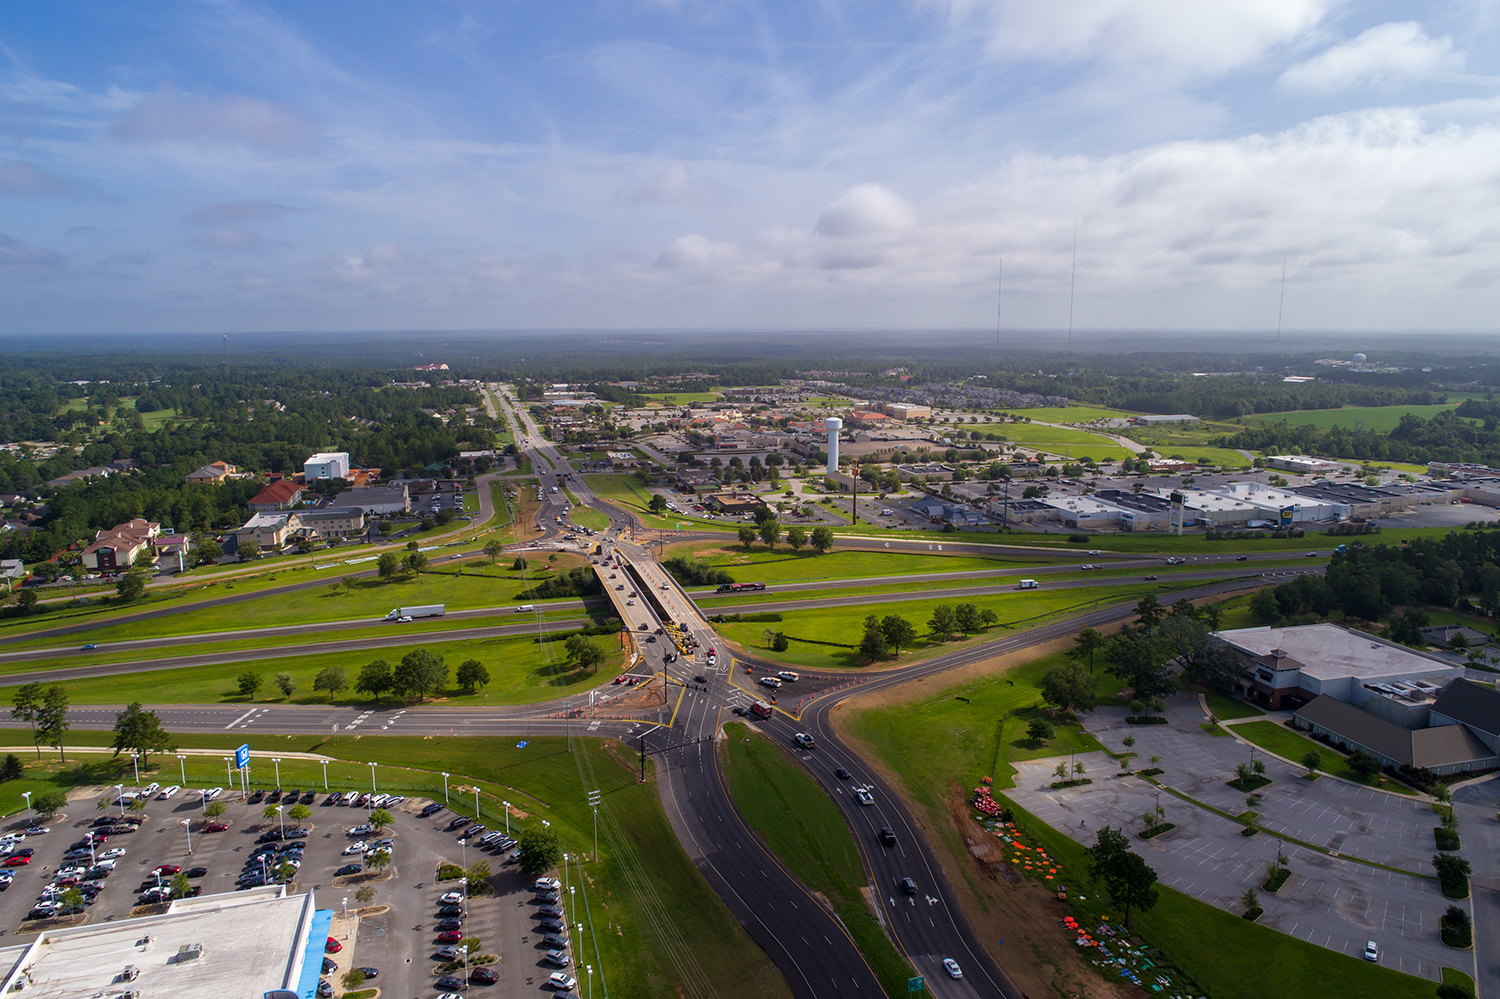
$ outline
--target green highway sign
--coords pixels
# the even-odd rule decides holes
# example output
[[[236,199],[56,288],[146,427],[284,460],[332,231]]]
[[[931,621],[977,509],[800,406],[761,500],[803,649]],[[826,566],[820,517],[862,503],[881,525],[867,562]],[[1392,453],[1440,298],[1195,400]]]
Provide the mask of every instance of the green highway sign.
[[[908,994],[911,994],[923,991],[925,987],[925,978],[922,976],[915,976],[908,979]]]

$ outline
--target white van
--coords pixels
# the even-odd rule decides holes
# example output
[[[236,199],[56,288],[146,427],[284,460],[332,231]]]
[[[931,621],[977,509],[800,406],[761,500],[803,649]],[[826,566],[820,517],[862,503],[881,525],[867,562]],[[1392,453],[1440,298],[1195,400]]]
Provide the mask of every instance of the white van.
[[[1023,579],[1019,581],[1019,589],[1027,589],[1038,588],[1039,585],[1037,580],[1033,579]]]
[[[515,612],[517,613],[530,612],[534,611],[534,605],[526,604],[528,605],[521,605],[517,606]]]

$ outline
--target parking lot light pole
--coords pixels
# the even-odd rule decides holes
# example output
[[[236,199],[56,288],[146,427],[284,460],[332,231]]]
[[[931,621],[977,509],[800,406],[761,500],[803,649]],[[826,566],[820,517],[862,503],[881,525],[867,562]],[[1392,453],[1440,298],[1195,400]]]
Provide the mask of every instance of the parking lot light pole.
[[[273,758],[273,764],[275,764],[275,786],[277,790],[280,790],[279,762],[280,764],[282,758]]]
[[[29,791],[26,791],[21,794],[26,800],[30,820],[30,824],[34,824],[35,818],[35,814],[31,806],[31,799],[33,792]]]
[[[232,765],[233,759],[227,756],[222,758],[226,765],[226,785],[232,796],[234,782],[233,777]]]
[[[348,939],[349,931],[347,909],[347,897],[342,898],[342,905],[345,934],[345,938]]]
[[[375,772],[376,763],[372,762],[368,765],[370,766],[372,783],[371,800],[373,803],[373,798],[377,795]],[[373,804],[371,806],[371,810],[373,810]]]
[[[509,814],[511,807],[511,803],[507,801],[502,801],[505,811],[506,833],[507,837],[509,837]],[[476,810],[477,808],[477,793],[476,795]]]
[[[475,806],[475,821],[477,822],[481,820],[480,809],[480,790],[476,783],[473,789],[474,790]]]
[[[189,856],[193,852],[192,848],[190,825],[190,819],[184,819],[180,821],[187,834],[187,852]]]
[[[462,852],[461,857],[463,868],[463,881],[462,894],[463,898],[461,909],[464,918],[468,918],[467,897],[468,874],[466,860],[466,838],[459,840]],[[468,980],[468,947],[460,940],[459,944],[463,952],[465,971],[464,978]]]
[[[588,975],[589,989],[589,997],[592,999],[592,976],[593,970],[592,965],[587,965],[586,970]]]
[[[117,797],[117,801],[120,807],[121,812],[121,816],[123,819],[125,813],[125,809],[123,801],[123,784],[115,786],[118,793]]]
[[[576,923],[576,886],[569,886],[569,893],[573,918],[576,925],[582,926]]]
[[[444,781],[445,805],[449,803],[449,794],[448,779],[450,775],[448,772],[442,772],[442,774]]]
[[[282,835],[283,841],[285,837],[285,832],[283,806],[281,805],[277,805],[276,810],[280,823],[280,827]]]
[[[325,793],[329,790],[327,773],[328,761],[325,759],[321,761],[323,770],[323,776],[325,787]]]
[[[184,787],[187,783],[185,773],[185,755],[179,754],[178,753],[177,758],[179,761],[181,769],[181,778],[182,784]]]
[[[135,786],[140,786],[139,775],[139,754],[132,754],[132,761],[134,769],[134,780]]]

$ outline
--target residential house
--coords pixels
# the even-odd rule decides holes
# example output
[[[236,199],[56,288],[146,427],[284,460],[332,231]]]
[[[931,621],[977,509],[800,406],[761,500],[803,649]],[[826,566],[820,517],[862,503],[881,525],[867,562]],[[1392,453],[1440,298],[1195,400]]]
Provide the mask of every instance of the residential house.
[[[217,461],[201,467],[185,476],[186,481],[190,483],[209,484],[217,485],[224,481],[243,477],[243,473],[235,466],[222,461]]]
[[[281,479],[271,483],[257,493],[249,502],[249,508],[255,512],[267,512],[291,509],[302,500],[304,486],[289,479]]]

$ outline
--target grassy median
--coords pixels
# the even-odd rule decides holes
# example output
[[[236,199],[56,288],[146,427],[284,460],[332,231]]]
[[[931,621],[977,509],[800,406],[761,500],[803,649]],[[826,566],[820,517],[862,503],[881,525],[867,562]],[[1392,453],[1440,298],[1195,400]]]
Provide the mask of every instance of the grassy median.
[[[871,911],[861,891],[868,883],[859,849],[841,812],[816,781],[782,752],[774,743],[739,723],[727,724],[724,754],[727,775],[737,808],[764,843],[804,885],[824,895],[891,997],[905,997],[911,963],[900,954]]]

